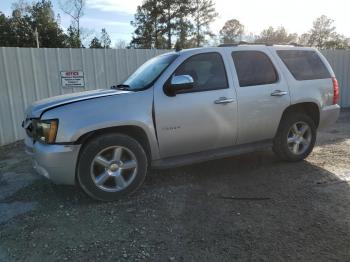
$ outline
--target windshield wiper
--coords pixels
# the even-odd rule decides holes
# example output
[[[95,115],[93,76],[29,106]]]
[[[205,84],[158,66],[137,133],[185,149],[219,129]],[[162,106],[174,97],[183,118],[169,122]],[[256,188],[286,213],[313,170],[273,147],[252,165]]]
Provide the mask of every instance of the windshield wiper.
[[[129,90],[130,86],[125,84],[117,84],[119,85],[114,86],[116,85],[111,86],[111,89],[116,89],[125,90]]]

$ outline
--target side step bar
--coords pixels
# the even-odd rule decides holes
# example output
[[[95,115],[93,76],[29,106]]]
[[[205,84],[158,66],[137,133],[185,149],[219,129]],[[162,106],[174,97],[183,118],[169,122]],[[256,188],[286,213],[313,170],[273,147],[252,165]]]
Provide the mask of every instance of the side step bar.
[[[268,148],[272,146],[272,140],[265,140],[263,141],[239,145],[201,152],[184,155],[166,158],[152,161],[152,167],[157,169],[161,169],[178,167],[201,162],[233,156],[251,152]]]

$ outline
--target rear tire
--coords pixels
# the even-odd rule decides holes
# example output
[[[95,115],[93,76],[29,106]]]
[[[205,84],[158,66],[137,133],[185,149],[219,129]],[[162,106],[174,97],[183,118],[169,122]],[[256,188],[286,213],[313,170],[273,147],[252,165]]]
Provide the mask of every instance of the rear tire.
[[[135,139],[123,134],[106,134],[97,137],[89,141],[83,147],[79,159],[77,170],[77,175],[78,181],[83,190],[90,196],[95,199],[103,201],[112,201],[133,193],[141,186],[146,176],[148,166],[148,162],[146,154],[142,146]]]
[[[306,158],[312,151],[315,144],[316,138],[316,134],[317,130],[314,122],[308,115],[300,113],[290,113],[282,118],[281,122],[276,135],[274,139],[273,150],[278,157],[284,160],[292,162],[302,160]]]

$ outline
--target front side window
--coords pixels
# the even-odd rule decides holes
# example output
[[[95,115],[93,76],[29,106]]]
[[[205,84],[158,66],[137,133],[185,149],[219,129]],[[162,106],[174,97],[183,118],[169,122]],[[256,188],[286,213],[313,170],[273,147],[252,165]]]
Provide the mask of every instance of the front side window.
[[[301,50],[278,50],[277,53],[289,70],[296,80],[310,80],[319,79],[332,78],[329,72],[317,53],[315,51]]]
[[[183,62],[176,70],[174,75],[189,75],[193,78],[194,82],[194,87],[190,92],[197,91],[204,91],[220,89],[228,88],[228,83],[224,64],[221,55],[218,53],[205,53],[201,54],[194,55]]]
[[[178,54],[167,54],[155,57],[149,60],[142,65],[132,74],[125,80],[122,86],[127,87],[124,89],[135,91],[144,89],[150,87],[155,81],[162,73],[178,56]]]
[[[258,51],[236,51],[232,52],[232,56],[235,66],[240,86],[242,87],[247,86],[265,85],[274,83],[278,81],[278,76],[276,71],[269,57],[265,53]]]

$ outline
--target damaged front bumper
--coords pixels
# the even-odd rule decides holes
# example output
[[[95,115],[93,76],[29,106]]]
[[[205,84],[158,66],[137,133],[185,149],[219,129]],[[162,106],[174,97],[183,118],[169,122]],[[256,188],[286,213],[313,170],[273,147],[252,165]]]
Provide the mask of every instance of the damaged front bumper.
[[[58,184],[75,185],[75,176],[77,163],[80,149],[81,145],[69,144],[71,145],[45,144],[32,140],[29,136],[26,136],[25,141],[25,149],[26,153],[32,156],[33,160],[33,167],[37,173],[46,177],[54,182],[54,183]]]

